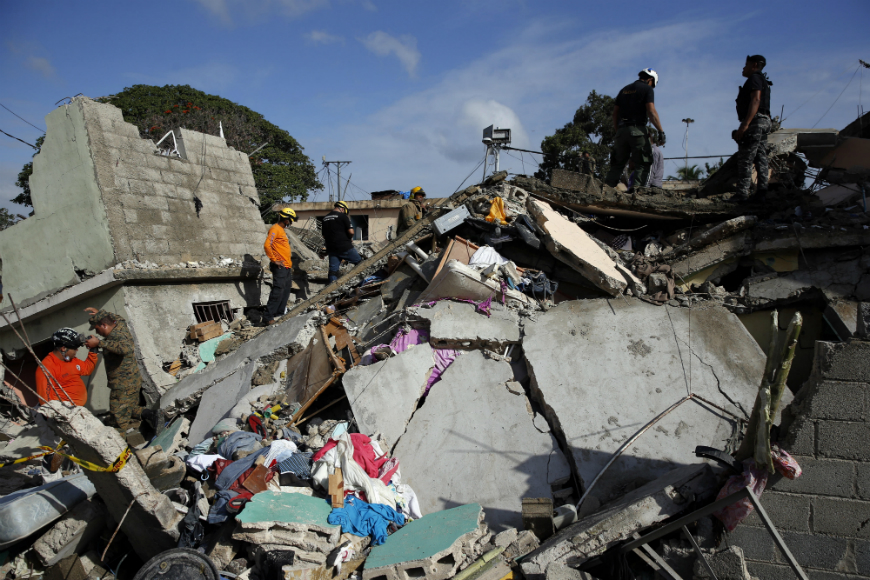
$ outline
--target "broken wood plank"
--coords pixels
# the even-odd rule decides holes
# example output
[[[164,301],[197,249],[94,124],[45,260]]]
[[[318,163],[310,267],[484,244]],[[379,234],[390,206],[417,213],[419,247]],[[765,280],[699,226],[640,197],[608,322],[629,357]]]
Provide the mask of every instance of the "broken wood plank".
[[[211,324],[213,324],[213,321],[207,321],[191,325],[188,327],[189,331],[189,338],[193,339],[197,338],[197,332],[198,330]]]
[[[335,468],[335,473],[328,476],[328,494],[331,500],[331,504],[333,508],[344,508],[344,499],[343,476],[341,468]]]

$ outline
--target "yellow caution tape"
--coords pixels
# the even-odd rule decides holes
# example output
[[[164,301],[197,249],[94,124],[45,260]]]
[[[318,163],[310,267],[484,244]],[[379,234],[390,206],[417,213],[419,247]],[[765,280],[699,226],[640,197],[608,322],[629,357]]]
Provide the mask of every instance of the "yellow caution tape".
[[[132,454],[129,445],[109,467],[102,467],[95,464],[61,452],[60,450],[67,444],[62,440],[55,449],[47,446],[43,446],[39,447],[46,452],[15,460],[11,462],[0,464],[0,468],[29,461],[33,459],[53,454],[57,454],[69,459],[83,468],[90,471],[113,473],[120,471],[126,464]]]

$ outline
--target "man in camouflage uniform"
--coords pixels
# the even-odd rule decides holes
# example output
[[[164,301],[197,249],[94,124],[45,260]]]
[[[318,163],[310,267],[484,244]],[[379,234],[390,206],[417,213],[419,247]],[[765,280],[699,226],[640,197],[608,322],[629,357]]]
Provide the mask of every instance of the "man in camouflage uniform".
[[[737,189],[737,198],[745,200],[751,199],[750,194],[752,170],[754,164],[757,174],[757,188],[755,198],[762,198],[766,195],[768,187],[769,169],[766,146],[767,136],[771,128],[770,105],[770,88],[772,84],[762,70],[766,64],[766,59],[762,55],[747,56],[742,74],[747,80],[740,89],[736,101],[738,118],[741,126],[732,134],[738,144],[737,161],[738,168]]]
[[[101,348],[104,356],[106,373],[110,392],[110,407],[109,412],[121,436],[125,437],[127,432],[134,424],[135,420],[147,420],[159,432],[164,424],[159,411],[150,410],[140,406],[140,392],[143,384],[135,354],[134,341],[124,318],[108,311],[88,307],[85,311],[91,314],[90,325],[103,339],[90,336],[85,344],[90,348]]]
[[[588,151],[586,151],[581,155],[580,164],[580,173],[589,175],[594,176],[597,166],[595,159],[592,157]]]

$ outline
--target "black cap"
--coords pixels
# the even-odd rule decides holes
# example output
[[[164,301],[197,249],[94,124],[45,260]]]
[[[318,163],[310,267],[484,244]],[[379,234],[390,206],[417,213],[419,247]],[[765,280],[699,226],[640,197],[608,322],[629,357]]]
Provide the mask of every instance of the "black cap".
[[[755,63],[759,65],[760,69],[763,69],[766,65],[766,58],[761,55],[752,55],[747,57],[746,61]]]
[[[52,339],[55,347],[78,348],[82,346],[83,342],[83,336],[71,328],[61,328],[52,335]]]

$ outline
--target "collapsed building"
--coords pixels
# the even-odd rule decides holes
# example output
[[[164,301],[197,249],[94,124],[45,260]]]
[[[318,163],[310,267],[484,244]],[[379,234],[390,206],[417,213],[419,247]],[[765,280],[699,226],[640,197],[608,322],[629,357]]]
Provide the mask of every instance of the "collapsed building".
[[[502,173],[452,195],[401,236],[370,245],[362,262],[328,285],[316,242],[291,235],[298,292],[278,324],[264,328],[250,324],[268,289],[260,251],[264,231],[246,159],[214,137],[180,130],[176,155],[162,155],[110,106],[79,98],[48,116],[49,136],[34,164],[36,218],[50,189],[78,174],[101,246],[64,257],[46,256],[51,276],[36,275],[14,258],[15,239],[0,233],[5,283],[19,305],[0,337],[6,368],[27,359],[13,329],[24,327],[37,345],[59,325],[86,329],[85,306],[113,308],[131,321],[149,402],[165,411],[168,427],[149,441],[105,427],[89,410],[49,402],[38,411],[75,458],[112,467],[130,445],[132,456],[115,473],[85,470],[35,488],[63,499],[54,516],[0,537],[0,547],[17,546],[7,567],[24,578],[27,568],[124,576],[123,557],[148,570],[207,570],[240,578],[487,579],[632,578],[656,573],[667,578],[870,578],[865,400],[870,376],[870,226],[863,195],[870,160],[861,123],[840,131],[781,129],[770,136],[774,188],[763,204],[732,201],[732,159],[700,188],[630,193],[608,188],[592,177],[556,169],[550,182]],[[41,442],[20,411],[26,386],[9,381],[23,396],[4,391],[10,411],[4,458],[18,458]],[[49,474],[32,462],[6,469],[9,513]],[[763,452],[777,455],[777,472],[742,456],[766,405],[770,416]],[[196,305],[223,300],[230,315],[201,319]],[[74,228],[65,215],[45,210],[50,228]],[[776,367],[785,389],[770,402],[769,385]],[[28,220],[14,228],[35,237],[41,222]],[[802,187],[810,167],[824,188]]]

